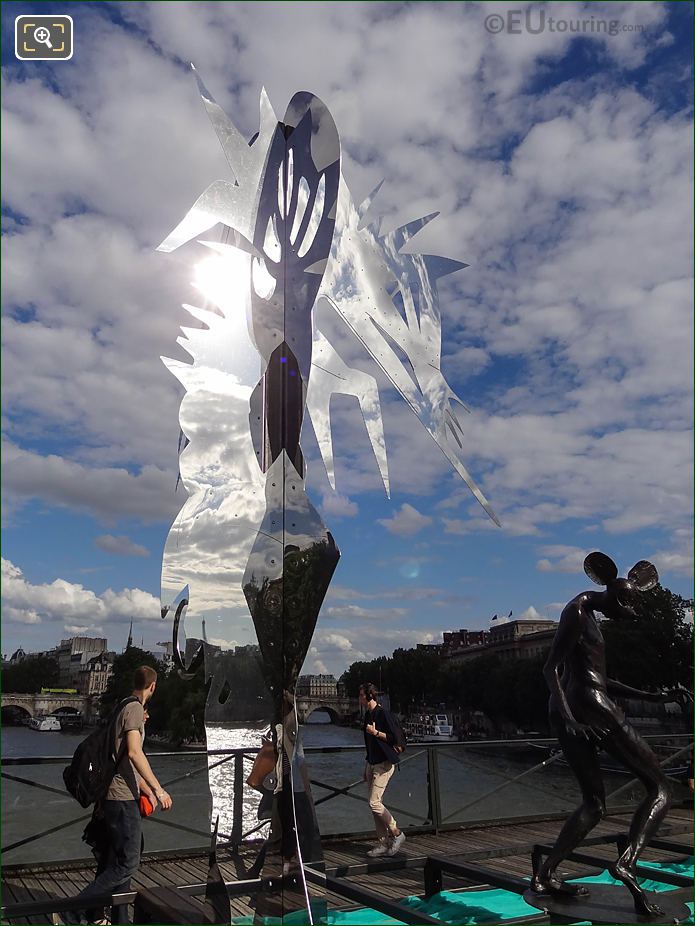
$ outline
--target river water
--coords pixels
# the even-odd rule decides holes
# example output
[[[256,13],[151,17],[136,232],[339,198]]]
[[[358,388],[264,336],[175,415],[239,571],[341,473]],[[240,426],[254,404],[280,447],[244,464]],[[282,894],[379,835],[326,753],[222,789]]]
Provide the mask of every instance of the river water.
[[[559,761],[530,772],[549,756],[549,748],[511,741],[491,746],[484,742],[436,747],[441,813],[444,822],[460,822],[570,811],[580,800],[572,772]],[[2,728],[2,758],[38,756],[63,757],[58,762],[5,767],[2,794],[2,828],[3,860],[6,864],[89,857],[89,850],[80,839],[89,811],[85,811],[63,790],[62,771],[84,734],[39,732],[23,727]],[[302,727],[302,737],[321,833],[328,834],[365,832],[371,829],[371,817],[366,801],[366,786],[361,782],[364,763],[362,731],[314,721]],[[163,749],[148,742],[145,747],[159,780],[168,787],[175,803],[170,813],[158,812],[145,823],[146,850],[202,847],[208,843],[210,807],[206,768],[221,760],[193,750],[177,756],[163,755]],[[430,819],[427,749],[411,743],[389,785],[386,803],[402,827],[421,825]],[[214,816],[219,815],[219,832],[230,835],[233,821],[234,763],[230,761],[209,769],[214,794]],[[263,730],[240,725],[220,725],[208,728],[209,749],[258,748]],[[252,789],[244,788],[243,832],[256,827],[259,796]],[[623,774],[607,772],[605,778],[608,793],[628,780]],[[331,788],[342,788],[355,783],[348,795],[321,801],[332,793]],[[43,784],[54,790],[43,790],[26,783],[6,779],[9,775]],[[46,835],[9,850],[5,848],[41,832]],[[355,747],[341,751],[317,752],[311,748],[332,749],[339,747]],[[619,801],[638,795],[637,788],[631,788]],[[245,760],[244,779],[249,774],[252,759]],[[75,821],[51,834],[45,832],[70,821]]]

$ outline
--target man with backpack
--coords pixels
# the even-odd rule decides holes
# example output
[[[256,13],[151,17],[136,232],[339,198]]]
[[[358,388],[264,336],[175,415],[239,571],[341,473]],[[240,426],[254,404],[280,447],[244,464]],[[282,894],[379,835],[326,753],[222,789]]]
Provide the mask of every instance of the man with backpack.
[[[368,857],[393,856],[400,850],[405,840],[405,835],[398,827],[396,821],[383,803],[384,792],[400,760],[400,753],[405,748],[402,734],[394,718],[377,701],[378,691],[375,685],[368,683],[360,686],[360,702],[365,708],[364,725],[363,729],[366,749],[366,761],[364,777],[369,789],[369,805],[373,815],[378,842],[377,846],[367,853]]]
[[[130,890],[130,880],[139,868],[142,840],[141,794],[148,796],[153,807],[159,803],[164,811],[172,807],[172,799],[159,783],[142,748],[144,736],[145,707],[156,690],[157,674],[150,666],[142,666],[135,670],[132,695],[119,704],[112,715],[105,731],[96,731],[79,746],[71,766],[63,773],[67,789],[85,806],[95,802],[94,822],[99,821],[106,861],[100,864],[96,879],[74,899],[87,902],[99,895],[124,892]],[[112,924],[128,923],[126,906],[112,907]],[[53,914],[53,923],[80,923],[78,913]],[[99,752],[105,735],[107,758],[100,762]]]

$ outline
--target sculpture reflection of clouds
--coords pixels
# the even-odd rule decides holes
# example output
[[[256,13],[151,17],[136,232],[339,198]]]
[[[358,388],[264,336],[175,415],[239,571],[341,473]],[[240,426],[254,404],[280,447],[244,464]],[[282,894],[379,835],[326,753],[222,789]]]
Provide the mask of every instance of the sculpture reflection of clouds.
[[[286,145],[264,90],[261,95],[259,134],[250,147],[196,75],[203,101],[238,183],[214,182],[160,247],[170,251],[221,221],[245,237],[244,247],[257,255],[252,278],[258,302],[254,307],[254,339],[267,362],[273,349],[286,340],[295,353],[305,384],[308,379],[309,347],[303,325],[303,309],[311,307],[317,292],[306,280],[311,277],[311,261],[296,261],[297,278],[285,281],[292,297],[300,302],[297,323],[288,311],[283,333],[277,329],[277,313],[285,287],[279,285],[286,260],[273,265],[280,237],[273,213],[291,225],[287,239],[296,259],[311,256],[318,233],[317,254],[327,243],[320,234],[322,218],[336,216],[335,230],[324,221],[324,233],[333,235],[327,266],[322,259],[315,266],[318,292],[328,298],[408,404],[495,523],[498,519],[460,459],[463,433],[454,405],[465,407],[441,374],[441,324],[435,280],[465,266],[462,262],[434,256],[402,254],[401,248],[435,216],[425,216],[382,236],[379,222],[364,226],[363,222],[378,188],[357,208],[341,176],[337,201],[324,201],[327,177],[338,162],[338,140],[329,111],[318,101],[307,110],[310,94],[295,94],[284,119],[295,128]],[[319,420],[319,441],[332,482],[332,450],[324,419],[331,395],[311,401]],[[387,479],[376,426],[366,422],[387,490]],[[357,396],[364,395],[365,382],[343,391]],[[287,191],[284,187],[283,162],[287,161]],[[320,376],[319,390],[330,381]]]
[[[300,892],[284,891],[279,902],[270,875],[306,858],[319,863],[321,852],[308,778],[300,753],[293,694],[339,554],[335,541],[306,495],[300,434],[307,405],[332,486],[335,482],[330,421],[331,396],[339,392],[357,397],[387,493],[389,478],[378,387],[374,376],[350,367],[327,339],[316,319],[316,301],[323,294],[410,406],[494,520],[493,512],[457,457],[462,433],[451,404],[459,401],[440,372],[441,326],[434,280],[464,265],[454,261],[401,253],[401,249],[433,216],[424,217],[382,236],[378,224],[362,227],[371,198],[357,209],[340,174],[340,140],[330,112],[313,94],[295,93],[280,125],[263,91],[259,133],[249,145],[199,80],[203,100],[236,181],[214,181],[159,248],[170,251],[221,222],[225,228],[222,242],[200,241],[212,251],[197,269],[196,285],[214,309],[185,306],[198,327],[185,327],[178,341],[193,361],[164,360],[186,390],[180,409],[181,429],[188,443],[180,455],[180,474],[188,496],[167,538],[162,574],[162,604],[187,599],[188,657],[203,657],[210,685],[206,706],[209,745],[236,745],[233,735],[215,736],[213,724],[239,719],[272,721],[278,750],[277,781],[272,799],[273,822],[262,872],[269,879],[258,896],[257,917],[311,905],[308,887],[302,876]],[[221,775],[210,775],[215,808],[223,814],[230,790]]]
[[[244,565],[265,511],[264,485],[249,427],[249,401],[261,372],[261,360],[250,337],[248,321],[251,255],[223,245],[214,256],[207,257],[196,271],[197,285],[222,314],[188,305],[185,309],[205,327],[184,328],[178,343],[193,357],[193,364],[165,358],[164,362],[186,389],[180,408],[180,425],[189,442],[180,455],[180,473],[188,497],[171,530],[165,546],[162,579],[162,601],[166,606],[187,584],[191,592],[187,626],[197,628],[202,618],[214,618],[216,639],[244,642],[252,638],[251,622],[240,587]]]
[[[463,432],[452,407],[453,403],[464,405],[448,385],[439,368],[441,352],[441,322],[435,285],[436,279],[465,266],[459,262],[433,256],[401,254],[400,249],[435,216],[424,217],[384,235],[380,234],[379,223],[360,228],[366,208],[357,209],[343,179],[340,185],[336,226],[329,260],[319,292],[332,304],[415,413],[492,519],[498,524],[496,515],[458,457]],[[407,365],[401,360],[400,352],[404,352]]]
[[[207,111],[237,183],[222,180],[214,181],[199,198],[180,223],[158,248],[163,251],[172,251],[221,222],[238,231],[250,240],[255,226],[258,201],[265,171],[268,149],[280,134],[278,122],[266,93],[262,90],[260,102],[260,124],[259,133],[253,145],[249,145],[214,99],[196,73],[199,89]]]
[[[307,408],[331,486],[335,489],[335,478],[330,418],[330,401],[333,394],[347,394],[357,397],[386,491],[390,496],[390,489],[385,441],[377,382],[373,376],[348,366],[316,326],[314,332],[312,356],[312,368],[307,393]]]

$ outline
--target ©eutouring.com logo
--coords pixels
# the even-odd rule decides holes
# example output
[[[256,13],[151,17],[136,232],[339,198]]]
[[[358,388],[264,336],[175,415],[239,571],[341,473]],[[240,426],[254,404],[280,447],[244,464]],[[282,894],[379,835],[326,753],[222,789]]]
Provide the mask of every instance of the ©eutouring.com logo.
[[[569,19],[548,15],[546,9],[529,7],[524,10],[517,9],[507,10],[504,14],[492,13],[485,18],[484,23],[486,31],[492,34],[540,34],[546,32],[586,35],[604,35],[615,36],[622,32],[643,32],[644,26],[640,24],[623,24],[616,20],[599,19],[593,16],[589,17]]]
[[[18,59],[28,61],[44,61],[67,60],[73,56],[73,21],[70,15],[20,15],[15,18],[15,54]]]

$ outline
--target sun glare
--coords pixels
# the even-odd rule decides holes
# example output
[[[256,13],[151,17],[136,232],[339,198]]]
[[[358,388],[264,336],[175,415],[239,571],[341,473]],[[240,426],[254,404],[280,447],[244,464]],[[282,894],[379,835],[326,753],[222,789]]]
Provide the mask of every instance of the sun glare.
[[[194,267],[195,276],[194,285],[208,301],[213,303],[221,309],[226,316],[231,311],[239,311],[245,307],[249,289],[250,273],[250,254],[234,249],[229,249],[223,254],[215,254],[205,258]]]

